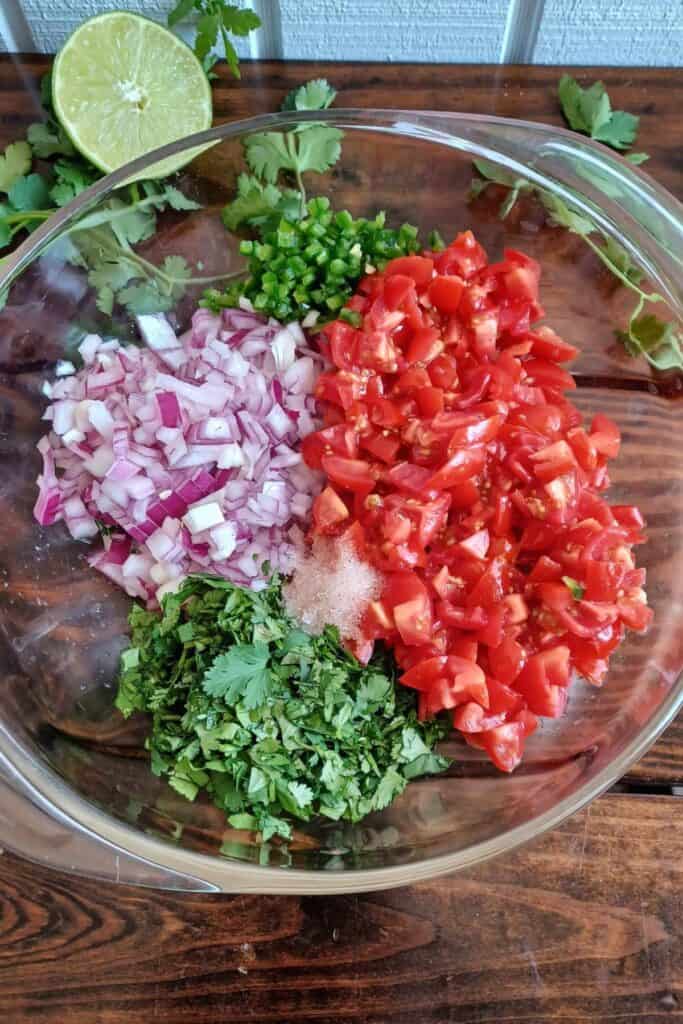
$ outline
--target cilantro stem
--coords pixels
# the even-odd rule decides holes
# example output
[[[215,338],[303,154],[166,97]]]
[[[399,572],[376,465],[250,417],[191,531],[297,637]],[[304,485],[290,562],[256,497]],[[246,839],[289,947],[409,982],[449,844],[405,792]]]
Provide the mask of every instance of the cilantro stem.
[[[27,220],[46,219],[56,212],[56,208],[47,210],[40,210],[22,211],[12,214],[3,217],[3,222],[9,224],[20,223]]]
[[[286,145],[294,166],[294,172],[295,178],[300,195],[300,217],[304,218],[306,211],[306,192],[299,164],[300,163],[295,134],[291,132],[285,134]]]
[[[90,237],[94,235],[99,242],[105,258],[109,255],[112,261],[121,260],[139,268],[148,279],[157,279],[169,286],[181,284],[187,285],[192,284],[205,285],[244,276],[244,271],[236,271],[220,275],[184,278],[168,274],[155,264],[147,260],[129,248],[125,248],[116,241],[112,240],[102,229],[92,229]]]
[[[664,301],[663,297],[659,294],[655,292],[651,293],[646,293],[641,289],[609,259],[602,248],[598,245],[587,235],[582,235],[583,240],[593,251],[610,271],[628,288],[639,296],[643,302],[659,302]],[[642,307],[642,305],[638,307],[638,312]]]

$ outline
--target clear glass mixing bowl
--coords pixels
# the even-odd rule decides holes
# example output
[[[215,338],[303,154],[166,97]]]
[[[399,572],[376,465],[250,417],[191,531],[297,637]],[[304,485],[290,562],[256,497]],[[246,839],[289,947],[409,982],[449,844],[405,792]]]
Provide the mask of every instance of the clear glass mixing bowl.
[[[495,186],[468,203],[473,156],[489,159],[571,202],[629,251],[667,302],[669,318],[682,319],[683,210],[678,202],[647,176],[594,143],[543,125],[445,113],[340,110],[310,115],[276,115],[225,125],[166,147],[100,181],[40,228],[2,265],[0,292],[10,289],[0,320],[0,652],[4,694],[0,708],[0,846],[77,873],[177,889],[305,893],[357,891],[403,884],[469,865],[510,849],[560,822],[616,780],[649,746],[678,710],[683,690],[683,392],[680,373],[659,374],[626,354],[613,332],[626,321],[634,297],[616,282],[581,239],[547,223],[537,202],[524,195],[504,223],[496,216],[503,193]],[[124,645],[128,600],[86,565],[87,546],[71,540],[62,526],[41,529],[31,517],[39,459],[34,445],[43,431],[41,386],[60,358],[70,358],[83,334],[97,329],[112,334],[112,323],[97,308],[85,272],[67,261],[68,236],[80,218],[97,210],[120,187],[164,157],[205,146],[178,177],[179,187],[204,205],[199,211],[162,214],[158,234],[137,250],[155,264],[171,253],[201,264],[206,277],[226,273],[239,267],[236,241],[223,228],[219,214],[244,166],[241,142],[251,132],[290,129],[303,120],[326,121],[344,130],[342,159],[330,174],[310,182],[310,189],[361,216],[384,209],[391,225],[407,220],[426,233],[436,226],[446,239],[471,226],[495,259],[507,243],[538,258],[543,266],[542,298],[549,323],[583,352],[575,364],[578,403],[587,414],[604,410],[623,430],[622,453],[614,468],[612,499],[638,503],[648,520],[648,543],[638,550],[656,617],[648,636],[630,637],[614,657],[607,683],[600,691],[576,682],[565,719],[544,725],[528,744],[526,759],[513,776],[503,776],[455,738],[447,746],[456,763],[447,775],[413,783],[395,805],[355,827],[319,821],[298,827],[290,845],[262,844],[228,826],[220,811],[201,801],[188,803],[150,773],[142,748],[144,722],[125,722],[113,708],[118,655]],[[173,312],[183,327],[199,295],[195,290]],[[133,322],[119,316],[114,329],[120,336],[135,336]]]

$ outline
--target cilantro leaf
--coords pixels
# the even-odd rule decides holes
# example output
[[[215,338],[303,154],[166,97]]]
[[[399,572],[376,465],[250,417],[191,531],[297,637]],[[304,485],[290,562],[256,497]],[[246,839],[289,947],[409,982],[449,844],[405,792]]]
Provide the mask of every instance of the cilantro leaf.
[[[0,158],[0,192],[8,193],[19,179],[23,178],[31,168],[31,148],[27,142],[20,141],[8,144]]]
[[[168,295],[163,295],[153,283],[145,282],[138,284],[133,284],[119,291],[116,296],[117,301],[127,309],[132,315],[140,315],[152,313],[169,311],[174,306],[174,299]]]
[[[227,229],[233,231],[244,223],[257,227],[276,221],[283,217],[287,219],[298,216],[301,204],[301,195],[298,191],[290,189],[281,190],[272,184],[263,184],[256,178],[242,173],[238,179],[238,193],[236,198],[222,210],[223,222]]]
[[[262,21],[254,11],[247,8],[241,8],[234,5],[221,5],[222,9],[221,13],[222,23],[225,29],[236,35],[243,37],[247,36],[251,31],[260,27]]]
[[[180,0],[168,15],[167,20],[168,27],[173,27],[178,23],[188,18],[195,9],[195,0]]]
[[[558,196],[552,193],[543,191],[541,195],[541,200],[549,215],[551,224],[563,227],[572,232],[585,237],[595,231],[594,223],[583,215],[573,210]]]
[[[558,93],[562,111],[570,127],[575,130],[605,143],[615,149],[626,150],[632,145],[636,137],[640,118],[623,111],[613,111],[604,85],[600,80],[587,89],[583,89],[571,76],[564,74],[559,82]]]
[[[637,135],[639,120],[638,116],[622,111],[616,111],[611,113],[608,120],[596,128],[593,137],[618,150],[627,150],[634,142]]]
[[[172,27],[196,13],[200,15],[197,21],[194,52],[202,64],[209,79],[216,77],[211,71],[217,59],[212,52],[218,43],[220,38],[227,63],[236,78],[240,77],[238,56],[228,34],[244,37],[261,25],[260,17],[252,10],[225,3],[225,0],[179,0],[167,17],[167,24]]]
[[[627,331],[616,332],[618,336],[631,356],[644,356],[648,362],[659,370],[683,369],[683,338],[673,323],[663,321],[652,314],[644,314],[640,316],[632,318]]]
[[[244,141],[245,157],[250,167],[258,177],[264,178],[266,182],[275,183],[281,170],[295,170],[293,156],[288,145],[288,136],[282,133],[274,132],[266,132],[248,136]]]
[[[60,125],[51,119],[46,122],[39,122],[29,125],[27,132],[27,138],[35,156],[41,159],[46,159],[55,155],[74,156],[75,150],[68,137]]]
[[[56,162],[54,166],[56,181],[50,190],[50,197],[57,206],[65,205],[92,184],[98,175],[82,162],[62,159]]]
[[[341,141],[343,134],[340,130],[332,126],[324,125],[316,125],[309,128],[297,135],[297,153],[292,169],[300,175],[311,170],[320,173],[325,173],[337,162],[341,154]]]
[[[201,209],[201,204],[191,199],[177,188],[173,186],[166,186],[160,194],[158,198],[161,205],[167,203],[173,210],[180,211],[189,211]]]
[[[16,210],[22,212],[43,209],[50,205],[50,199],[49,190],[45,180],[40,174],[33,173],[15,179],[8,192],[8,199]]]
[[[470,194],[475,197],[480,194],[492,183],[508,187],[510,190],[499,211],[499,217],[502,221],[507,217],[522,192],[531,190],[533,185],[525,179],[517,176],[496,164],[481,157],[472,161],[481,177],[473,179],[470,188]]]
[[[320,110],[329,108],[336,97],[336,90],[324,79],[314,79],[291,91],[286,97],[281,106],[282,111],[295,110]]]
[[[330,169],[339,158],[341,151],[340,142],[344,134],[333,126],[313,125],[306,132],[285,134],[274,132],[261,133],[247,137],[244,143],[246,161],[257,176],[264,178],[266,182],[275,183],[281,171],[290,171],[298,176],[312,170],[322,174]]]
[[[194,49],[196,54],[200,61],[203,61],[217,43],[220,24],[220,19],[218,13],[208,13],[200,17],[197,23],[197,34]]]
[[[219,655],[203,679],[203,690],[211,696],[222,697],[227,703],[234,703],[243,697],[248,706],[255,707],[264,699],[268,691],[269,675],[267,667],[269,658],[269,650],[266,644],[247,645],[241,644],[230,648],[227,652]]]

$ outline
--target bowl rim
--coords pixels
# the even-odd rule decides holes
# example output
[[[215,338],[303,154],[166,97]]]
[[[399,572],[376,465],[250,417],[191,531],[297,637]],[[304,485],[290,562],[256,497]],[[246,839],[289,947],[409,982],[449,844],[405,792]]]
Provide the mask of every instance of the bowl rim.
[[[455,133],[458,124],[473,130],[477,126],[492,126],[518,133],[539,134],[549,140],[560,140],[563,153],[583,157],[597,170],[635,193],[675,231],[678,244],[674,252],[683,252],[683,203],[646,172],[603,144],[560,126],[527,120],[449,111],[381,108],[332,108],[320,111],[288,111],[225,122],[204,131],[180,138],[134,160],[98,180],[41,224],[0,264],[0,296],[42,250],[83,213],[118,188],[134,180],[144,180],[144,170],[185,150],[193,150],[192,160],[203,149],[247,134],[301,124],[326,122],[343,128],[376,131],[439,143],[499,163],[500,153]],[[606,194],[586,183],[586,192],[598,197],[599,202],[586,202],[583,194],[566,188],[530,165],[522,165],[505,153],[505,163],[523,177],[542,187],[549,187],[589,216],[608,233],[616,231],[614,223],[600,205],[615,205],[606,200]],[[672,293],[665,288],[666,296],[683,320],[683,289]],[[654,271],[653,264],[631,245],[631,255],[640,256],[645,270]],[[681,276],[683,259],[672,254],[676,263],[675,276]]]
[[[375,868],[347,868],[332,872],[309,869],[264,867],[237,859],[200,853],[157,840],[112,816],[78,794],[48,763],[38,760],[0,723],[0,767],[4,759],[25,785],[33,801],[54,815],[55,811],[89,841],[108,844],[139,861],[167,870],[171,876],[192,877],[215,891],[293,894],[326,894],[360,892],[406,885],[471,866],[516,848],[558,825],[612,785],[646,752],[683,706],[683,672],[672,686],[665,700],[614,761],[600,770],[595,777],[548,810],[521,825],[459,851],[407,862],[403,865]],[[328,121],[342,127],[378,131],[453,145],[457,139],[459,150],[500,162],[501,154],[451,133],[459,126],[497,126],[559,139],[576,155],[590,153],[600,166],[613,170],[643,193],[672,219],[683,239],[683,206],[670,192],[641,170],[592,140],[580,138],[568,129],[537,122],[475,114],[393,109],[336,108],[324,111],[268,114],[226,123],[165,145],[102,178],[47,220],[5,259],[0,276],[0,295],[63,229],[117,188],[141,176],[147,167],[185,150],[202,148],[257,131],[272,130],[299,123]],[[539,185],[558,187],[551,178],[505,158],[505,162]],[[683,314],[683,299],[673,298],[674,307]],[[595,208],[588,204],[582,208],[595,217]],[[609,230],[609,217],[602,220]]]

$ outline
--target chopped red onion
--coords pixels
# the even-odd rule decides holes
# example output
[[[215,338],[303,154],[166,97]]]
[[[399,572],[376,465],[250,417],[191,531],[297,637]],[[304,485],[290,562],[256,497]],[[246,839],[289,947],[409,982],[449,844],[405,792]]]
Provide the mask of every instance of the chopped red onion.
[[[258,590],[264,585],[263,564],[284,573],[292,569],[294,549],[291,531],[306,523],[314,497],[320,486],[319,476],[306,467],[297,448],[303,436],[316,426],[313,390],[323,359],[308,348],[299,324],[283,325],[255,314],[247,305],[218,315],[198,309],[190,330],[178,338],[164,315],[140,316],[137,324],[147,348],[127,347],[89,334],[79,346],[84,369],[49,384],[44,393],[52,400],[45,414],[52,430],[38,445],[44,462],[34,514],[42,526],[63,520],[73,537],[82,541],[96,535],[98,521],[115,529],[88,561],[131,595],[154,605],[190,572],[209,571]]]

